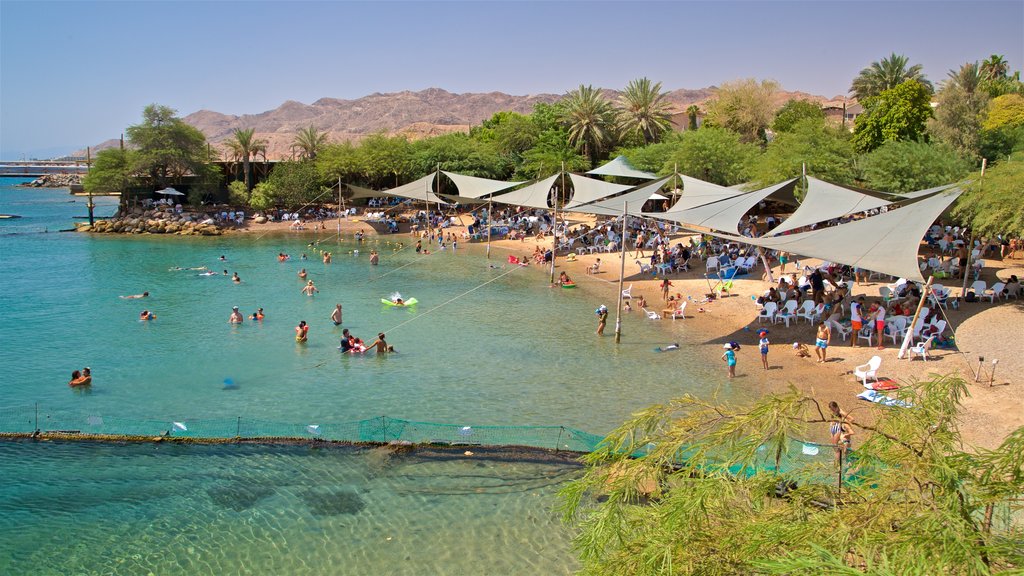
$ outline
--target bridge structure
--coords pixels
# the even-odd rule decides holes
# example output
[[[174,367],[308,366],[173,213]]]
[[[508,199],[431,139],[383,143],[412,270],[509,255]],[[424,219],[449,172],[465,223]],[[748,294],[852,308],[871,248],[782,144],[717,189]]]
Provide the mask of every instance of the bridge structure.
[[[15,177],[37,177],[55,174],[85,174],[89,171],[86,162],[68,161],[0,161],[0,176]]]

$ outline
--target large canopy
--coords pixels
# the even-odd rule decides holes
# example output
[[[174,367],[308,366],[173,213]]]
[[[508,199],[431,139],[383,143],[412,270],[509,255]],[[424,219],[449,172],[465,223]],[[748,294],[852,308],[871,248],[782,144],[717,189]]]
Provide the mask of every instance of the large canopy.
[[[633,186],[627,185],[610,183],[600,180],[589,178],[576,174],[570,173],[569,176],[573,184],[574,191],[571,203],[585,203],[599,200],[618,193],[631,189]]]
[[[695,207],[727,199],[745,193],[739,190],[732,189],[684,175],[677,175],[683,185],[681,196],[673,206],[665,213],[649,213],[648,216],[672,218],[672,214],[679,213]]]
[[[547,178],[533,181],[525,187],[492,196],[491,199],[496,202],[534,208],[546,209],[550,208],[548,201],[551,196],[551,189],[553,184],[560,176],[560,174],[556,174]]]
[[[523,182],[508,182],[458,174],[445,171],[441,172],[447,176],[454,182],[458,190],[458,196],[462,198],[475,199],[516,186]]]
[[[946,190],[956,185],[954,184],[949,184],[941,186],[907,193],[900,195],[906,198],[916,198],[929,195],[935,192]]]
[[[834,226],[782,236],[753,238],[735,237],[731,239],[764,247],[822,259],[918,281],[923,281],[918,260],[920,244],[930,226],[962,192],[958,187],[937,192],[897,208],[872,216]]]
[[[635,169],[631,166],[626,158],[621,155],[603,165],[597,168],[587,172],[587,174],[606,176],[615,176],[642,179],[652,179],[657,178],[655,174]]]
[[[767,233],[771,235],[778,235],[784,232],[848,215],[889,205],[890,201],[881,197],[864,193],[830,183],[808,176],[807,181],[807,190],[803,201],[794,213],[775,228]]]
[[[635,215],[641,215],[641,208],[645,201],[656,195],[657,191],[672,177],[666,176],[657,180],[634,187],[622,193],[596,201],[588,203],[579,203],[575,200],[566,206],[566,210],[609,216],[617,216],[622,214],[624,203],[629,209],[629,213]]]
[[[395,188],[381,191],[377,191],[349,184],[345,185],[353,192],[351,199],[371,197],[388,196],[424,201],[432,203],[445,204],[449,204],[433,193],[432,186],[436,173],[432,172],[426,176],[415,181]]]
[[[740,233],[739,222],[746,213],[759,203],[784,188],[793,184],[797,179],[792,179],[757,191],[735,194],[722,200],[678,211],[674,210],[664,213],[662,217],[673,221],[736,234]]]

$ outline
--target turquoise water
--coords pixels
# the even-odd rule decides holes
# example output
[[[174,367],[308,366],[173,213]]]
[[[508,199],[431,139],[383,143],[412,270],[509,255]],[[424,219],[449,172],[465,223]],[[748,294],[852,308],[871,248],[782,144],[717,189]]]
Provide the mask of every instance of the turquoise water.
[[[595,336],[597,304],[615,305],[613,286],[599,293],[548,288],[546,270],[503,267],[504,253],[497,251],[491,268],[478,245],[421,257],[396,245],[408,236],[357,243],[321,237],[336,260],[327,266],[306,246],[316,235],[252,235],[228,237],[95,236],[52,231],[71,227],[72,217],[85,214],[84,200],[70,203],[66,190],[14,189],[7,180],[0,188],[0,212],[23,215],[0,223],[0,365],[5,375],[0,410],[27,407],[100,419],[143,419],[164,422],[241,417],[296,424],[339,423],[380,416],[465,425],[566,425],[602,435],[638,409],[686,392],[732,394],[719,367],[685,351],[655,355],[652,349],[672,341],[701,341],[683,322],[656,324],[637,314],[625,317],[623,344]],[[431,460],[401,464],[402,473],[373,473],[364,453],[319,452],[304,448],[0,444],[0,562],[14,562],[4,573],[59,573],[450,574],[565,573],[574,567],[568,533],[550,514],[555,490],[545,479],[561,480],[563,471],[525,463]],[[400,353],[387,357],[341,355],[336,348],[341,331],[328,320],[335,303],[344,305],[344,326],[367,340],[382,331]],[[304,495],[322,489],[329,494],[313,501],[350,499],[338,490],[354,490],[367,505],[355,514],[320,514]],[[94,374],[92,390],[72,390],[66,385],[72,370],[88,365]],[[263,306],[266,320],[234,327],[226,322],[234,304],[247,316]],[[238,273],[243,283],[169,268],[201,266]],[[395,290],[420,304],[401,310],[380,305]],[[304,297],[297,272],[305,266],[321,293]],[[308,345],[294,342],[294,328],[301,319],[312,325]],[[491,486],[522,484],[522,490],[490,495]],[[99,198],[97,214],[111,214],[114,201]],[[367,263],[371,247],[382,252],[380,267]],[[147,323],[136,320],[144,308],[158,317]],[[145,291],[152,296],[139,301],[118,298]],[[293,261],[278,263],[277,252],[291,253]]]

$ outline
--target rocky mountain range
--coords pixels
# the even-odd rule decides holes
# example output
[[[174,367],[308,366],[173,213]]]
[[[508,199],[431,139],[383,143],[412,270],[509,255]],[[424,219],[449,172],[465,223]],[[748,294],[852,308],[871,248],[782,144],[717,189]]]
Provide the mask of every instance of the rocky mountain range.
[[[254,128],[257,137],[268,140],[268,158],[273,159],[291,157],[291,145],[297,132],[311,125],[328,134],[332,141],[357,141],[371,133],[403,134],[415,139],[455,132],[467,132],[471,126],[479,124],[499,111],[530,113],[538,102],[551,103],[560,100],[564,95],[544,94],[516,96],[499,92],[454,94],[440,88],[430,88],[417,92],[407,91],[385,94],[377,93],[353,100],[322,98],[309,105],[294,101],[287,101],[274,109],[257,114],[231,115],[209,110],[201,110],[183,117],[184,121],[202,131],[213,145],[217,145],[230,137],[235,129]],[[713,86],[696,90],[678,89],[666,93],[666,98],[681,117],[689,105],[701,106],[713,97],[717,89]],[[779,91],[776,96],[778,106],[791,98],[806,99],[822,103],[831,99],[801,92]],[[110,140],[92,148],[93,152],[118,145],[118,140]],[[613,90],[605,90],[605,96],[614,101],[621,93]]]

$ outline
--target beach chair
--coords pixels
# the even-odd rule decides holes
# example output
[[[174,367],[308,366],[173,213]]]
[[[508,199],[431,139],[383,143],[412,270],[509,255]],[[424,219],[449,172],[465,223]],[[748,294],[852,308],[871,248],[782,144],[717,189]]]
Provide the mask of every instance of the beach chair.
[[[813,300],[805,300],[797,311],[797,318],[805,318],[810,324],[814,325],[815,309],[815,305]]]
[[[778,323],[780,320],[784,322],[788,329],[790,320],[796,317],[796,311],[799,303],[794,299],[786,302],[782,310],[776,314],[774,323]]]
[[[877,381],[877,372],[881,365],[882,361],[881,356],[873,356],[869,361],[869,362],[863,365],[856,366],[854,370],[854,376],[862,381],[862,383],[866,388],[868,378]]]
[[[678,318],[685,319],[685,309],[687,305],[687,301],[683,300],[680,304],[678,308],[672,312],[671,317],[673,321]]]
[[[985,297],[988,288],[986,282],[982,280],[975,280],[970,286],[970,290],[973,290],[980,301],[981,298]]]
[[[1001,298],[1003,295],[1003,291],[1005,288],[1005,283],[1001,282],[996,282],[990,289],[984,293],[977,293],[979,298],[984,297],[988,297],[993,304],[996,298]]]
[[[884,286],[879,288],[879,293],[885,303],[887,303],[891,301],[893,297],[893,290],[886,286]]]
[[[648,320],[661,320],[662,318],[660,314],[654,311],[649,310],[645,308],[642,308],[643,312],[647,315]]]
[[[763,307],[758,316],[758,321],[760,324],[762,320],[768,320],[774,324],[776,315],[778,310],[778,305],[774,302],[766,302]]]
[[[928,337],[926,340],[910,348],[911,354],[916,354],[921,356],[923,361],[927,361],[928,355],[928,350],[931,346],[933,340],[935,337],[934,335]],[[912,360],[913,356],[912,355],[907,358]]]
[[[852,332],[852,328],[847,327],[839,323],[834,321],[829,322],[830,329],[833,334],[839,334],[843,341],[845,342]]]
[[[866,340],[869,347],[871,344],[873,329],[869,326],[865,326],[857,333],[857,338],[860,340]]]
[[[937,320],[923,328],[920,332],[920,336],[923,338],[941,336],[947,326],[946,320]]]
[[[905,336],[907,328],[908,317],[904,316],[896,316],[888,323],[889,335],[892,338],[894,346],[898,344],[897,339]]]
[[[718,271],[719,267],[719,260],[715,257],[709,257],[706,262],[706,272],[710,273],[712,271]]]
[[[639,260],[635,260],[636,264],[640,267],[641,274],[653,273],[653,270],[651,266],[646,264],[641,263]]]
[[[632,284],[630,284],[626,289],[622,290],[622,298],[625,299],[630,299],[632,298],[631,294]]]

